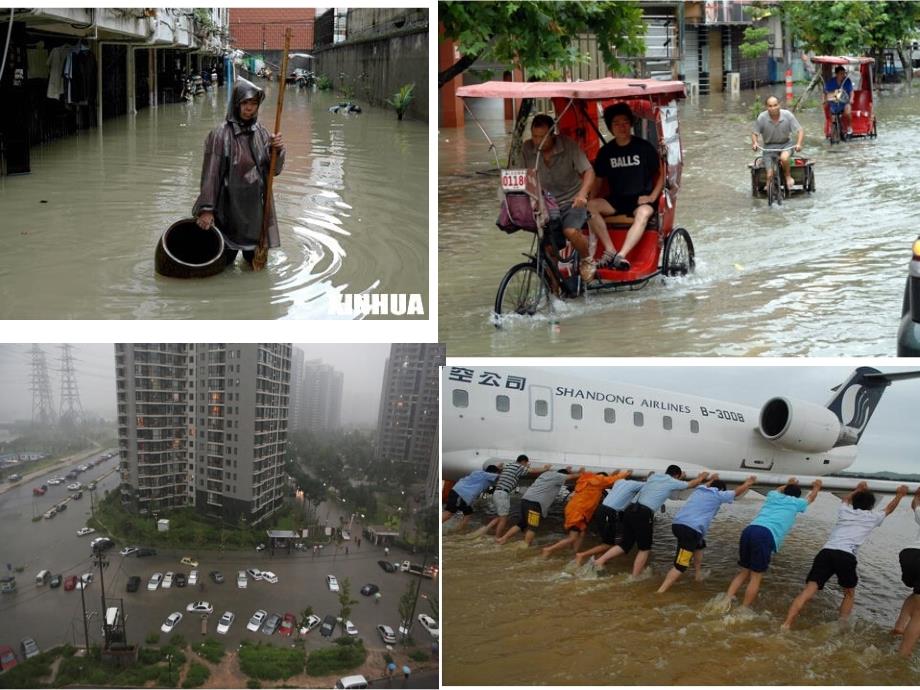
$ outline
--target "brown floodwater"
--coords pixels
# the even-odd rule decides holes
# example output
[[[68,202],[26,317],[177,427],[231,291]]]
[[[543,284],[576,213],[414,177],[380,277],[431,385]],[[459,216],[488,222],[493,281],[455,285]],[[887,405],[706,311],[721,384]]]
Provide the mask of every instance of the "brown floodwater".
[[[172,104],[103,122],[102,128],[32,148],[32,174],[0,178],[0,221],[5,250],[0,255],[0,319],[67,318],[218,319],[347,318],[331,313],[329,296],[338,293],[419,293],[428,312],[428,123],[397,121],[394,112],[366,105],[358,116],[328,112],[339,99],[330,94],[289,88],[286,93],[282,129],[287,149],[286,170],[273,182],[282,246],[270,252],[267,269],[256,274],[237,265],[217,276],[200,280],[167,279],[154,273],[154,248],[164,229],[189,214],[197,196],[205,136],[225,117],[226,91],[197,97],[193,103]],[[259,82],[268,91],[259,119],[272,130],[275,115],[276,85]]]
[[[605,575],[596,576],[575,568],[567,553],[544,559],[537,548],[527,549],[520,540],[498,547],[491,538],[475,539],[446,531],[443,540],[443,620],[448,631],[443,664],[444,685],[814,685],[916,685],[920,668],[920,649],[909,662],[896,655],[898,641],[888,633],[904,598],[910,591],[901,584],[897,553],[916,536],[917,527],[904,502],[859,550],[859,581],[851,624],[843,628],[835,621],[842,593],[834,580],[809,603],[790,632],[779,631],[788,607],[804,583],[812,559],[824,543],[834,523],[839,500],[823,493],[799,520],[771,564],[753,611],[721,611],[716,604],[736,572],[738,535],[760,508],[760,496],[748,497],[721,509],[708,532],[701,584],[685,576],[665,595],[655,592],[672,562],[675,543],[669,524],[682,502],[668,501],[667,516],[656,516],[655,539],[651,560],[652,574],[634,581],[629,577],[633,553],[608,562]],[[534,542],[541,547],[562,537],[561,510]]]
[[[498,212],[496,164],[484,137],[469,117],[465,128],[439,130],[439,333],[452,355],[490,356],[893,356],[911,242],[918,235],[920,180],[914,172],[914,143],[920,138],[920,89],[877,96],[879,139],[855,141],[831,148],[822,138],[823,113],[815,108],[798,113],[806,134],[804,153],[815,160],[816,192],[810,196],[795,195],[780,207],[768,207],[765,197],[752,198],[748,165],[755,157],[750,147],[751,91],[737,98],[718,93],[680,104],[680,124],[686,159],[675,224],[687,228],[696,247],[697,272],[687,278],[651,282],[642,290],[556,302],[550,318],[511,317],[496,330],[491,317],[499,279],[531,249],[529,233],[506,235],[494,227]],[[507,126],[495,100],[477,102],[477,114],[504,157]]]

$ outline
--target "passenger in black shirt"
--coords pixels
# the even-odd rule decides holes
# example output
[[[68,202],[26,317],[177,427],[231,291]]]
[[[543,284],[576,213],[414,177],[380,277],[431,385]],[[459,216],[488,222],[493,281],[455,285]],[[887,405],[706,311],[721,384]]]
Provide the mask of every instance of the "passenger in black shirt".
[[[657,202],[662,190],[665,177],[658,154],[653,145],[644,139],[632,136],[633,113],[626,103],[619,103],[605,108],[604,119],[614,138],[600,149],[594,163],[596,179],[588,207],[591,214],[588,222],[592,232],[601,240],[605,251],[597,267],[611,266],[619,270],[629,270],[630,264],[626,257],[639,241],[649,220],[656,211]],[[606,227],[604,216],[615,214],[634,215],[634,220],[618,253],[614,247]],[[606,199],[598,197],[602,179],[607,179],[609,195]]]

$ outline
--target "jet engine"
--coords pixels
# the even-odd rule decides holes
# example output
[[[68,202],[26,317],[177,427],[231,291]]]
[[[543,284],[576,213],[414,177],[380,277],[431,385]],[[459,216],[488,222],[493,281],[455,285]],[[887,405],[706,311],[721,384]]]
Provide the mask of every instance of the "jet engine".
[[[787,450],[814,452],[827,451],[834,447],[843,432],[842,424],[836,415],[828,409],[814,403],[792,400],[782,397],[769,399],[763,406],[760,413],[760,432],[765,439]]]

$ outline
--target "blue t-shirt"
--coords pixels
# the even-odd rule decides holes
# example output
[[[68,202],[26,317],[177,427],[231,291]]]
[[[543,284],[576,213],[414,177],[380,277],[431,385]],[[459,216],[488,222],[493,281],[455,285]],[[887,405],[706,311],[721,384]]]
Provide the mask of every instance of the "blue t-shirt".
[[[614,510],[621,511],[625,509],[644,485],[642,481],[627,479],[621,479],[613,484],[602,504]]]
[[[656,474],[649,477],[637,495],[637,502],[648,507],[653,511],[657,511],[662,506],[669,496],[672,491],[685,489],[689,486],[688,482],[676,479],[668,475],[664,474],[658,475]]]
[[[484,470],[477,470],[461,479],[454,485],[453,489],[467,504],[471,505],[490,485],[496,481],[499,475],[496,473],[487,472]]]
[[[844,90],[846,94],[846,99],[836,102],[832,101],[828,104],[832,113],[841,113],[845,110],[846,105],[850,103],[852,99],[853,85],[849,77],[845,78],[842,84],[838,85],[836,77],[830,77],[825,84],[825,93],[831,93],[840,89]]]
[[[786,535],[793,525],[798,513],[805,512],[809,504],[805,499],[786,495],[776,490],[768,492],[765,502],[760,511],[751,524],[761,526],[769,529],[773,537],[775,546],[774,550],[778,552]]]
[[[676,515],[674,519],[674,524],[683,524],[700,533],[704,537],[712,520],[723,504],[733,502],[735,498],[735,491],[721,490],[714,487],[699,486],[691,495],[687,502]]]

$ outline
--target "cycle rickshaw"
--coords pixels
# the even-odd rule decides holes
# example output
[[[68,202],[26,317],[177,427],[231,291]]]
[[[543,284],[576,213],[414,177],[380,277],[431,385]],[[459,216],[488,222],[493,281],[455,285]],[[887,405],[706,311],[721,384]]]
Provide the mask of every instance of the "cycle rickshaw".
[[[640,289],[656,276],[685,276],[695,269],[695,249],[687,229],[675,227],[676,203],[681,181],[682,157],[677,101],[685,97],[684,82],[641,79],[605,78],[579,82],[490,82],[458,88],[457,94],[495,151],[495,146],[466,103],[467,98],[549,99],[553,105],[557,133],[577,142],[589,160],[593,161],[605,140],[599,126],[604,108],[619,102],[629,105],[635,117],[633,135],[650,141],[656,148],[663,163],[664,185],[656,207],[639,242],[629,254],[630,269],[598,268],[592,281],[585,283],[579,275],[579,256],[569,243],[555,256],[550,255],[543,237],[552,219],[540,186],[539,170],[502,169],[500,185],[503,203],[509,206],[527,204],[532,215],[531,222],[508,230],[529,230],[533,233],[528,261],[512,266],[501,280],[495,300],[495,314],[500,317],[507,314],[530,315],[549,313],[552,309],[552,295],[565,299],[578,297],[588,291],[611,291]],[[619,214],[605,217],[608,232],[616,247],[621,247],[634,218]],[[602,254],[602,246],[590,244],[595,260]],[[502,168],[496,154],[496,166]]]
[[[786,184],[780,163],[778,159],[773,160],[774,171],[769,188],[766,183],[767,179],[765,157],[761,155],[755,158],[754,162],[747,164],[750,170],[752,195],[757,196],[765,193],[770,207],[774,202],[781,206],[783,198],[787,198],[794,193],[804,193],[809,194],[815,191],[814,170],[814,161],[805,156],[793,153],[790,157],[790,173],[795,183],[790,189]],[[759,147],[761,151],[777,152],[794,148],[790,146],[782,149],[766,149]]]
[[[843,133],[840,116],[831,113],[830,106],[825,96],[823,106],[825,117],[824,135],[832,145],[848,138],[866,137],[871,138],[877,137],[877,126],[873,103],[872,76],[872,66],[875,62],[873,58],[867,57],[837,56],[818,56],[811,59],[813,63],[820,65],[824,81],[822,85],[822,96],[824,91],[824,83],[831,77],[836,66],[841,65],[847,68],[847,75],[853,86],[852,96],[850,100],[852,134]]]

